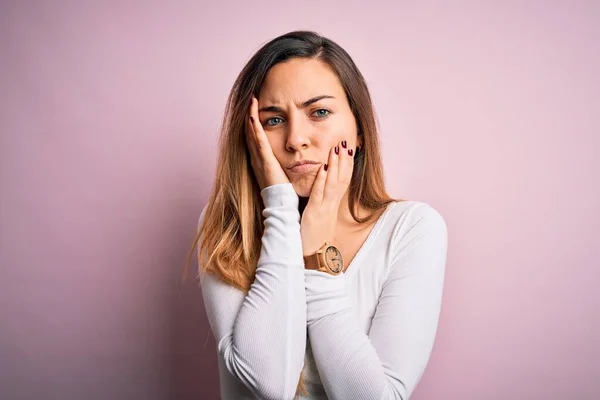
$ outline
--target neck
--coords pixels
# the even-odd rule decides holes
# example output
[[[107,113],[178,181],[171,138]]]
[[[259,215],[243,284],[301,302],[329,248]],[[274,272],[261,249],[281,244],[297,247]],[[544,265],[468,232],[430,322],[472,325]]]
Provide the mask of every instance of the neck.
[[[344,195],[340,203],[338,210],[338,214],[337,223],[339,227],[350,228],[355,228],[362,224],[360,224],[354,220],[350,211],[349,202],[349,190],[347,190]],[[358,216],[361,216],[362,209],[359,205],[359,212]]]
[[[305,197],[299,196],[299,212],[301,217],[307,204],[309,199],[309,197]]]

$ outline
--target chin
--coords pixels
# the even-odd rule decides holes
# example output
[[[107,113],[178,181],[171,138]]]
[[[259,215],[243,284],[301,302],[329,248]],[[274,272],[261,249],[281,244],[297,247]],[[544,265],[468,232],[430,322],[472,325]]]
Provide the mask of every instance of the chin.
[[[313,184],[315,180],[316,176],[306,177],[309,179],[298,179],[291,181],[293,187],[298,196],[303,197],[309,197],[312,189]]]
[[[299,185],[293,184],[293,187],[298,196],[303,197],[308,197],[310,196],[311,188],[306,186],[307,185]]]

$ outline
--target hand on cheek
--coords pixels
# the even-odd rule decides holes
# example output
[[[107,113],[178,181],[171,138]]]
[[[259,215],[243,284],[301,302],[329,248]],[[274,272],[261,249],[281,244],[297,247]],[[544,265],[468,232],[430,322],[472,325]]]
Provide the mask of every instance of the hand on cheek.
[[[319,171],[313,185],[308,203],[303,213],[301,223],[301,232],[304,256],[312,254],[326,242],[332,240],[335,229],[340,202],[348,188],[351,180],[354,165],[353,158],[354,154],[352,149],[348,149],[347,141],[343,140],[330,149],[328,161]]]
[[[246,128],[246,142],[250,152],[251,160],[251,164],[261,190],[266,187],[282,183],[289,183],[289,179],[281,165],[274,154],[269,140],[260,123],[258,112],[258,100],[254,97],[252,97],[250,105],[248,124]]]

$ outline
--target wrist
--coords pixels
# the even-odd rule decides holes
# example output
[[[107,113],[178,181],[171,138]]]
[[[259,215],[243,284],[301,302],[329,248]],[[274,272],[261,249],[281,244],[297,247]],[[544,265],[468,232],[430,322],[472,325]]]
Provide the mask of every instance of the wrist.
[[[321,247],[312,254],[304,255],[303,260],[304,258],[305,269],[318,271],[327,273],[331,275],[340,275],[344,270],[343,256],[338,248],[326,241]]]
[[[303,255],[307,256],[313,254],[317,251],[327,242],[331,244],[333,241],[335,229],[335,221],[332,223],[323,223],[323,221],[314,223],[310,220],[310,224],[302,216],[301,223],[301,232]]]

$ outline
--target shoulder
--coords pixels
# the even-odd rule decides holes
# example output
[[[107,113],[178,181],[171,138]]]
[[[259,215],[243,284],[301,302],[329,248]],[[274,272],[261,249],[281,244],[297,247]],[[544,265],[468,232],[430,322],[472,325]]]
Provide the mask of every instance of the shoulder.
[[[387,223],[393,225],[395,231],[399,231],[403,229],[418,227],[420,229],[427,229],[432,230],[446,229],[445,219],[439,211],[431,205],[424,202],[412,200],[406,200],[402,201],[396,201],[387,206],[390,208],[387,210],[388,216],[386,217]]]
[[[391,235],[390,240],[393,251],[396,255],[407,248],[409,245],[413,245],[417,242],[425,242],[429,246],[446,247],[447,237],[448,232],[446,222],[444,218],[440,212],[430,204],[424,202],[411,200],[390,203],[386,222]]]

